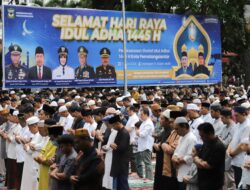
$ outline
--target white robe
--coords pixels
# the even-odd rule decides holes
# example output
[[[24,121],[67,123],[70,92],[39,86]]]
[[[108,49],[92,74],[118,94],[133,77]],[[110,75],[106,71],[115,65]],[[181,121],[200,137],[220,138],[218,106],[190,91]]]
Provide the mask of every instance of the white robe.
[[[38,176],[39,164],[33,159],[41,152],[39,151],[43,148],[40,146],[43,139],[43,137],[37,132],[33,137],[31,141],[31,143],[35,145],[35,151],[29,150],[26,152],[23,170],[22,180],[21,185],[21,190],[37,190],[38,188]],[[39,146],[37,146],[38,144]]]
[[[114,143],[118,131],[117,131],[113,129],[112,130],[108,140],[107,145],[103,146],[105,147],[103,148],[107,150],[105,158],[105,172],[103,178],[102,186],[108,189],[113,189],[113,177],[110,176],[111,168],[112,159],[113,155],[113,150],[114,149],[110,148],[110,144]]]

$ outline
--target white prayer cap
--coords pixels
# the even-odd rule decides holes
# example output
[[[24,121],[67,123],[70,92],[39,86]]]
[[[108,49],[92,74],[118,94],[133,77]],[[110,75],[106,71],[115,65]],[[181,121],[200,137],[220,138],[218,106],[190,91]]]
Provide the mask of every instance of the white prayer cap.
[[[192,110],[199,111],[200,109],[196,104],[192,103],[191,103],[187,105],[187,110]]]
[[[210,95],[209,98],[210,99],[214,99],[215,98],[214,95]]]
[[[239,98],[239,96],[240,95],[236,94],[235,93],[234,98]]]
[[[23,94],[21,96],[22,100],[24,98],[26,98],[26,96],[27,95]]]
[[[239,97],[237,97],[236,99],[236,103],[237,102],[242,99]]]
[[[195,93],[190,94],[193,96],[191,97],[198,97],[198,95],[199,94]]]
[[[102,100],[100,99],[97,100],[98,103],[102,103]]]
[[[15,116],[17,116],[19,113],[19,111],[17,110],[15,110],[12,115]]]
[[[74,90],[72,90],[72,93],[76,93],[77,92],[74,88]]]
[[[10,91],[11,96],[12,95],[15,94],[15,91],[11,90],[13,91]]]
[[[218,99],[217,99],[211,104],[220,104],[220,100]]]
[[[201,104],[201,100],[197,98],[193,100],[193,103],[196,104]]]
[[[176,106],[180,107],[181,108],[185,107],[183,106],[185,105],[181,102],[177,102]]]
[[[131,97],[130,91],[129,93],[128,91],[124,97]]]
[[[106,114],[116,114],[116,109],[112,107],[111,107],[106,110]]]
[[[51,107],[58,107],[58,105],[56,101],[52,101],[50,104]]]
[[[73,104],[71,102],[67,102],[65,105],[67,107],[69,107]]]
[[[63,99],[59,99],[58,102],[60,104],[65,103],[65,100]]]
[[[28,125],[32,125],[38,123],[40,122],[38,121],[40,121],[38,117],[34,116],[31,117],[26,120],[26,121]]]
[[[245,102],[241,104],[241,106],[247,108],[245,109],[249,109],[250,107],[250,103],[249,102]]]
[[[74,97],[76,98],[74,99],[78,99],[82,98],[78,95]]]
[[[116,102],[119,102],[123,100],[123,97],[118,97],[117,99],[116,97]]]
[[[170,114],[171,110],[169,109],[165,110],[162,114],[163,116],[169,119],[170,119]]]
[[[133,91],[136,91],[138,89],[135,87],[133,87]]]
[[[87,104],[87,106],[91,106],[96,104],[94,100],[89,100]]]
[[[246,95],[242,95],[244,96],[241,96],[241,100],[246,99],[247,100],[248,99]]]
[[[187,119],[184,117],[177,117],[174,122],[174,124],[187,123],[188,123]]]
[[[225,100],[230,100],[230,97],[225,97]]]
[[[115,93],[115,90],[113,89],[111,89],[110,93]]]
[[[65,106],[61,106],[58,111],[59,111],[59,113],[66,111],[67,111],[67,107]]]

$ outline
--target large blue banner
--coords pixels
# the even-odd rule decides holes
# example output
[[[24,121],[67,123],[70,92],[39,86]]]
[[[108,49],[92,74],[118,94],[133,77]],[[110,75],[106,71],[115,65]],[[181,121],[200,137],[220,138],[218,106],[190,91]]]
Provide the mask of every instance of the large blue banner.
[[[123,43],[123,28],[122,13],[118,11],[107,11],[83,9],[42,8],[19,6],[3,6],[3,42],[4,46],[3,67],[3,83],[6,88],[68,87],[101,86],[124,86]],[[220,82],[222,78],[221,59],[221,48],[220,25],[219,21],[216,17],[194,16],[133,12],[126,12],[127,66],[128,85],[174,85],[197,84],[208,84]]]

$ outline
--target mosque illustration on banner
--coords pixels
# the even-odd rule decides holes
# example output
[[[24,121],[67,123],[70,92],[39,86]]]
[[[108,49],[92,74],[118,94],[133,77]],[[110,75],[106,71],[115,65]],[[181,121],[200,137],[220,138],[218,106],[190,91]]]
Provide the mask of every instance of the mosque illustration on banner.
[[[213,71],[213,65],[208,64],[210,60],[211,56],[211,43],[210,38],[206,31],[195,17],[191,15],[185,20],[184,20],[183,24],[177,33],[174,40],[173,49],[176,62],[178,66],[172,66],[172,79],[176,80],[193,79],[208,79],[212,75]]]

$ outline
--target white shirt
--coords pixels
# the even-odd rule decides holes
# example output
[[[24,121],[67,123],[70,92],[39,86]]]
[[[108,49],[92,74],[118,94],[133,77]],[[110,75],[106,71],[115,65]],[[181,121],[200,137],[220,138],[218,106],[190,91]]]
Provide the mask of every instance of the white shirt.
[[[64,68],[64,75],[63,72],[63,66],[61,65],[59,66],[52,71],[52,78],[55,79],[74,79],[75,77],[74,69],[69,66],[66,65]]]
[[[203,144],[202,140],[201,139],[199,134],[198,129],[197,129],[200,124],[204,123],[204,121],[199,117],[193,120],[190,120],[189,123],[191,131],[196,137],[198,142],[197,143]]]
[[[89,136],[92,138],[90,139],[94,139],[93,135],[92,137],[92,133],[95,129],[96,131],[97,125],[98,124],[94,121],[92,124],[88,123],[85,123],[83,127],[83,128],[88,130]]]
[[[250,133],[250,122],[247,118],[243,123],[237,123],[236,129],[233,137],[232,141],[229,146],[233,149],[237,148],[238,144],[241,143],[242,140],[249,137]],[[232,158],[232,160],[231,164],[234,166],[241,167],[243,163],[244,157],[244,152],[242,152]]]
[[[43,109],[43,105],[41,105],[41,107],[39,109],[35,110],[34,116],[40,117],[39,116],[39,112]]]
[[[127,122],[125,127],[128,128],[132,128],[132,131],[128,134],[130,134],[130,144],[134,143],[136,134],[135,129],[135,125],[139,120],[138,116],[137,116],[135,112],[132,116],[130,116]]]
[[[202,117],[200,118],[205,122],[207,122],[213,124],[214,123],[214,119],[212,118],[210,113],[209,113],[205,115],[200,116]]]
[[[39,132],[35,133],[37,134],[33,134],[32,139],[30,143],[34,145],[35,150],[27,150],[27,153],[31,154],[33,158],[37,156],[42,149],[44,145],[42,142],[44,142],[44,138],[41,136]]]
[[[244,189],[245,188],[246,188],[247,185],[250,185],[250,169],[249,169],[242,167],[242,174],[241,183]],[[246,164],[244,163],[249,163],[250,161],[250,155],[245,154],[243,163]]]
[[[246,189],[248,188],[245,186],[250,185],[250,169],[248,169],[242,166],[242,176],[240,184],[242,184],[243,188]],[[247,155],[244,151],[244,156],[243,165],[247,163],[250,163],[250,155]],[[247,139],[243,139],[242,142],[243,143],[248,144],[248,146],[250,145],[250,141],[249,138],[245,138]]]
[[[5,142],[8,143],[7,153],[7,157],[10,159],[16,159],[16,148],[15,135],[19,134],[22,128],[20,124],[13,123],[8,133],[8,137],[10,138],[10,143],[9,141]]]
[[[236,129],[236,124],[232,121],[233,122],[228,125],[225,125],[225,127],[223,127],[223,129],[220,135],[218,136],[222,142],[227,148],[228,146],[232,140],[234,134]]]
[[[215,134],[216,136],[220,136],[222,132],[225,127],[224,123],[221,121],[221,118],[217,118],[219,119],[215,119],[214,122],[213,124],[212,122],[213,128],[214,126]]]
[[[41,79],[43,76],[43,66],[40,66],[42,67],[37,66],[37,78],[39,75],[39,69],[40,67]]]
[[[154,138],[152,136],[154,132],[154,126],[152,121],[149,117],[145,122],[144,120],[140,126],[139,134],[138,139],[138,152],[142,152],[143,151],[148,150],[152,151],[152,149],[154,142]]]
[[[25,158],[25,151],[23,147],[23,144],[20,144],[16,143],[16,155],[17,163],[21,163],[24,162]],[[30,139],[32,135],[29,130],[28,126],[23,127],[20,131],[19,136],[25,139],[26,140]]]
[[[174,156],[180,157],[184,159],[186,163],[180,165],[180,166],[178,169],[178,171],[177,178],[179,182],[183,182],[183,177],[187,175],[189,170],[191,167],[193,161],[192,156],[192,150],[194,146],[197,142],[197,138],[191,131],[184,136],[179,139],[179,142],[174,152]]]
[[[67,117],[60,117],[59,121],[59,125],[62,125],[64,128],[63,134],[68,134],[67,130],[70,129],[71,129],[72,125],[74,121],[74,119],[69,113]]]

